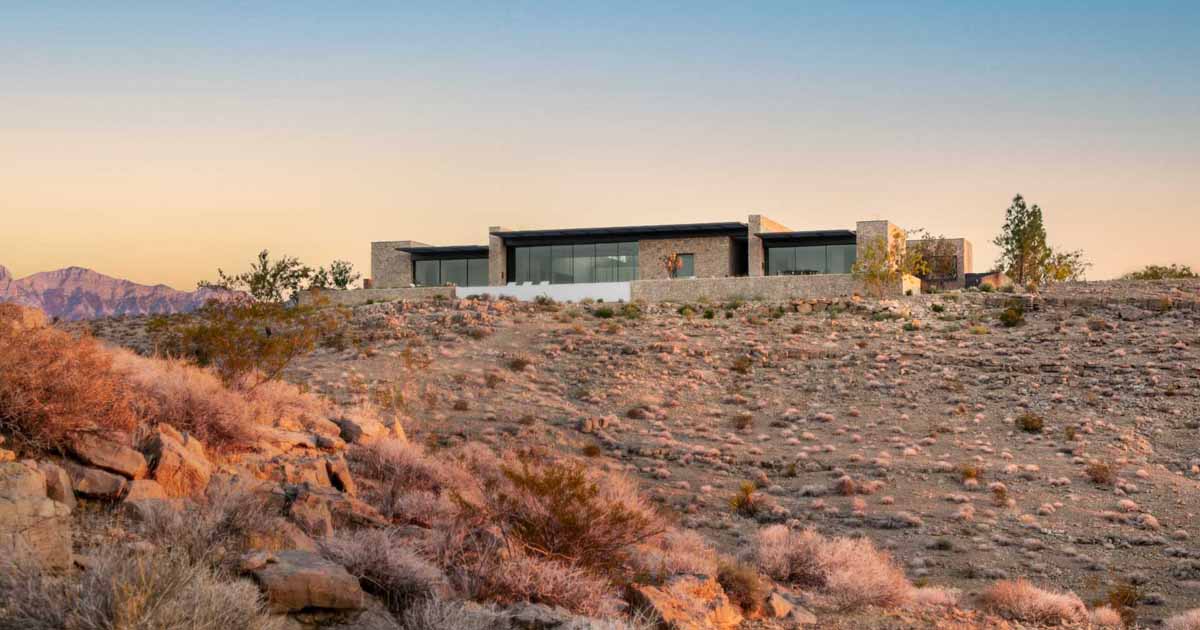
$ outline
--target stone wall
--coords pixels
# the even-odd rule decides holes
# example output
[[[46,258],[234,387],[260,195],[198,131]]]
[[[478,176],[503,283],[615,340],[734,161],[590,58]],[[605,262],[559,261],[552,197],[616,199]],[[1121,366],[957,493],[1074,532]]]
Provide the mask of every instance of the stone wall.
[[[371,260],[370,279],[374,288],[393,288],[406,287],[413,284],[411,255],[397,250],[399,248],[425,246],[423,242],[407,241],[384,241],[371,243]]]
[[[704,298],[714,301],[723,301],[737,298],[751,300],[782,300],[798,298],[844,297],[865,294],[861,283],[849,274],[823,274],[821,275],[706,278],[663,280],[643,280],[632,282],[631,299],[652,302],[692,302]],[[908,291],[919,294],[919,280],[911,276],[905,276],[886,292],[887,296],[893,297],[903,295]]]
[[[642,280],[669,279],[661,258],[670,254],[693,254],[695,275],[698,278],[726,277],[732,275],[732,238],[725,236],[719,237],[694,237],[690,238],[642,240],[638,242],[638,278]]]
[[[504,227],[492,225],[489,229],[488,286],[504,286],[507,282],[507,248],[502,238],[496,235],[497,232],[508,231]]]
[[[384,302],[400,300],[417,300],[426,299],[439,295],[449,298],[455,298],[455,287],[422,287],[361,289],[343,290],[317,290],[300,292],[300,305],[305,306],[355,306],[365,304],[369,302]]]
[[[886,220],[876,220],[874,221],[861,221],[856,224],[856,256],[859,261],[866,258],[866,248],[880,239],[884,239],[888,246],[889,256],[892,252],[902,257],[906,250],[907,241],[905,231]]]
[[[748,275],[754,277],[765,276],[765,249],[761,238],[756,234],[770,232],[790,232],[789,228],[762,215],[753,214],[748,216],[748,236],[747,245],[748,267]]]

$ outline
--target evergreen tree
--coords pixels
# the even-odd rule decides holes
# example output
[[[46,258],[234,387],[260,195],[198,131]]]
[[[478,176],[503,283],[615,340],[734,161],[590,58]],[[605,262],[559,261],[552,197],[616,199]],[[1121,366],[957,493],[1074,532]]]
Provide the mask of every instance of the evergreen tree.
[[[996,267],[1005,272],[1019,287],[1042,279],[1043,271],[1050,253],[1046,240],[1046,233],[1043,222],[1042,211],[1037,205],[1027,206],[1022,196],[1017,194],[1006,212],[1006,220],[1002,233],[993,241],[1002,251]]]

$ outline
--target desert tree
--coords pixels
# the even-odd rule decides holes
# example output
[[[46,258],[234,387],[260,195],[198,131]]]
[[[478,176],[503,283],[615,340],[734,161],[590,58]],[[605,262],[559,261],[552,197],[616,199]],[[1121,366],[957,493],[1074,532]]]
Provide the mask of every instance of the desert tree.
[[[921,246],[907,247],[905,239],[879,237],[868,241],[859,249],[851,271],[852,275],[864,284],[867,289],[878,298],[884,297],[887,287],[896,283],[905,275],[920,277],[928,275],[931,269],[927,252],[934,251],[936,241],[941,237],[931,237],[923,229],[914,229],[911,234],[921,236]],[[928,241],[928,248],[923,245]]]
[[[1006,219],[1001,233],[992,242],[1002,250],[996,266],[1008,275],[1017,284],[1023,286],[1039,278],[1049,252],[1041,207],[1035,204],[1031,206],[1027,205],[1022,195],[1016,194],[1006,212]]]
[[[676,252],[662,256],[660,259],[669,278],[675,278],[678,271],[682,268],[683,260]]]
[[[248,271],[238,274],[227,275],[222,269],[218,269],[218,280],[214,282],[202,281],[197,285],[201,288],[214,288],[245,291],[256,301],[280,303],[286,299],[295,300],[304,283],[313,275],[313,270],[293,257],[283,256],[276,260],[271,260],[268,249],[260,252]]]
[[[352,263],[342,260],[334,260],[330,265],[328,273],[333,286],[340,290],[346,290],[355,282],[361,278],[361,274],[355,272]]]
[[[1006,213],[1006,219],[1001,233],[992,242],[1002,250],[996,267],[1005,273],[1017,284],[1023,286],[1036,286],[1058,282],[1082,280],[1091,264],[1085,261],[1083,250],[1056,250],[1048,245],[1042,210],[1037,204],[1027,205],[1023,197],[1017,193]]]

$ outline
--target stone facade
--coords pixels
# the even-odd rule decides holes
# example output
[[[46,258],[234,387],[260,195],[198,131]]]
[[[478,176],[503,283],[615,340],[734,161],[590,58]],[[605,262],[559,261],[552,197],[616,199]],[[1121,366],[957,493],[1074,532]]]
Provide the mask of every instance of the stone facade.
[[[753,214],[748,216],[748,235],[747,244],[748,266],[748,276],[757,277],[765,275],[765,251],[762,240],[756,234],[770,232],[790,232],[789,228],[762,215]]]
[[[507,228],[499,226],[491,226],[488,230],[489,234],[488,277],[488,286],[504,286],[507,282],[507,248],[502,238],[495,233],[507,231]]]
[[[846,297],[866,294],[861,283],[849,274],[825,274],[819,275],[706,278],[663,280],[645,280],[632,282],[631,299],[649,302],[691,302],[707,299],[713,301],[723,301],[737,298],[751,300],[778,300],[835,297]],[[887,296],[893,297],[903,295],[908,291],[919,294],[919,280],[911,276],[905,276],[885,291]]]
[[[407,240],[403,241],[384,241],[371,243],[371,286],[378,289],[408,287],[413,284],[413,269],[411,255],[397,250],[398,248],[424,246],[426,244],[414,241]]]
[[[906,250],[907,239],[905,231],[886,220],[877,220],[875,221],[861,221],[856,224],[856,254],[858,260],[863,260],[866,256],[867,247],[881,239],[886,240],[888,251],[902,257]]]
[[[719,237],[697,237],[687,238],[642,240],[638,242],[638,280],[669,279],[662,258],[673,253],[680,254],[693,254],[694,269],[696,278],[709,278],[731,276],[733,269],[733,257],[732,238],[725,236]]]

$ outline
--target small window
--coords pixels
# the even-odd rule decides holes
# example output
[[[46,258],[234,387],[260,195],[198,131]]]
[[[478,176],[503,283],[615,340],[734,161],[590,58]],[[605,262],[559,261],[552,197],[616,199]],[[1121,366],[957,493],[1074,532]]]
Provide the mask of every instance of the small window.
[[[694,254],[688,253],[677,254],[680,264],[678,271],[675,273],[675,277],[680,278],[690,278],[695,277],[694,258]]]

